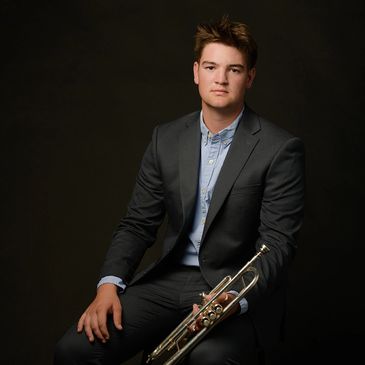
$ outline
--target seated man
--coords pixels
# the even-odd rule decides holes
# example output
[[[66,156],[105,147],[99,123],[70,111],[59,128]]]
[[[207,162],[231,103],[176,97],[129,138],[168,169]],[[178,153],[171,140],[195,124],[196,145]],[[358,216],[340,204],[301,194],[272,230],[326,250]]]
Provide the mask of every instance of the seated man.
[[[254,364],[257,348],[270,348],[279,338],[285,309],[287,273],[297,245],[297,235],[301,226],[304,201],[304,148],[300,140],[257,114],[245,104],[245,95],[255,79],[257,52],[256,44],[246,25],[223,17],[220,21],[198,25],[195,37],[195,61],[193,66],[194,80],[201,98],[201,109],[171,122],[156,127],[143,158],[126,216],[122,218],[116,230],[102,268],[95,298],[82,315],[77,325],[72,326],[57,345],[54,364],[119,364],[145,349],[151,349],[162,341],[200,302],[200,292],[210,292],[226,275],[234,275],[265,244],[270,250],[253,264],[259,273],[258,282],[234,307],[230,316],[217,325],[184,359],[186,364]],[[161,258],[145,270],[135,275],[135,271],[147,249],[154,243],[158,229],[167,214],[167,227]],[[218,301],[225,307],[242,288],[236,285],[219,296]],[[199,331],[200,322],[194,328]]]

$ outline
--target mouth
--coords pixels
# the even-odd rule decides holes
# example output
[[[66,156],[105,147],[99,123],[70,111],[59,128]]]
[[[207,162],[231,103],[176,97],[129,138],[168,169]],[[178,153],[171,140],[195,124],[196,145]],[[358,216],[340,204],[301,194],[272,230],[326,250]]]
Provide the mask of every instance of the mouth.
[[[214,89],[210,91],[213,93],[219,95],[223,95],[228,93],[228,91],[224,89]]]

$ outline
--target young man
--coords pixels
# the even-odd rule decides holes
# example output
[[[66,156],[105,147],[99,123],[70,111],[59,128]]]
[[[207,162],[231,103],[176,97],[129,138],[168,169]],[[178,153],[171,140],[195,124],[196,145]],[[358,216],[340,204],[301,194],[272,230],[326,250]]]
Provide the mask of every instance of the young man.
[[[245,24],[234,22],[225,17],[216,23],[198,25],[195,40],[196,60],[193,67],[194,80],[198,87],[202,102],[202,109],[172,122],[156,127],[144,156],[127,213],[117,228],[103,266],[96,297],[82,315],[77,325],[72,327],[58,343],[55,356],[55,364],[119,364],[144,349],[151,349],[163,339],[191,312],[193,304],[200,303],[199,293],[208,292],[227,275],[233,275],[265,244],[271,250],[254,263],[260,275],[258,282],[235,307],[231,315],[210,332],[189,354],[184,361],[188,364],[253,364],[253,355],[258,348],[267,348],[279,340],[284,315],[287,269],[294,255],[297,235],[301,225],[304,196],[304,149],[300,140],[257,115],[244,102],[246,92],[253,84],[257,54],[256,44]],[[155,240],[157,230],[167,213],[168,225],[161,258],[145,271],[134,276],[135,271],[146,250]],[[224,307],[232,300],[240,289],[236,287],[219,296],[219,300]]]

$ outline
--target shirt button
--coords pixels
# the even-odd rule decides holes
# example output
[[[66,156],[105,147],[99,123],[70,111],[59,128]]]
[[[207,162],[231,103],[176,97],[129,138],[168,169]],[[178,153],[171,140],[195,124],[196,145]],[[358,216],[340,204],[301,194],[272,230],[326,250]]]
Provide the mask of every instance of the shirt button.
[[[204,226],[206,219],[204,216],[201,220],[201,224],[203,224]]]
[[[213,164],[214,162],[214,160],[212,159],[208,161],[209,164]]]
[[[203,193],[207,192],[206,191],[206,188],[202,188],[201,191]]]

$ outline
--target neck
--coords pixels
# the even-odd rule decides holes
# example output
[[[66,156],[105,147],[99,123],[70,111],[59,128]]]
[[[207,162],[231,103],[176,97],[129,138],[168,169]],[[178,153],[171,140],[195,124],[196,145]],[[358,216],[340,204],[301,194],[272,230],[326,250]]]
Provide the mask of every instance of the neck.
[[[207,106],[203,104],[202,109],[204,120],[206,126],[214,135],[227,127],[237,118],[243,108],[243,104],[239,109],[234,111],[220,110],[215,109]]]

